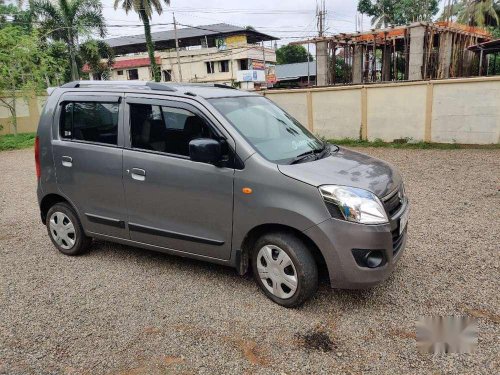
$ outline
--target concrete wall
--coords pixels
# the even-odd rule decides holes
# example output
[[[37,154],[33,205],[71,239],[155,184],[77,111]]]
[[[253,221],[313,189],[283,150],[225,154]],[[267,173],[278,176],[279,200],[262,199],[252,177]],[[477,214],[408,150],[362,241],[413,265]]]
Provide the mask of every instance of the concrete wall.
[[[40,115],[46,100],[46,96],[40,96],[26,99],[24,98],[20,98],[16,101],[17,123],[17,129],[19,133],[24,133],[35,132],[37,128]],[[10,112],[7,108],[0,106],[0,124],[4,128],[0,130],[0,134],[9,134],[14,133],[13,129],[11,125]]]
[[[414,141],[421,141],[445,143],[483,144],[500,143],[500,77],[482,77],[462,79],[346,86],[310,89],[286,90],[269,90],[263,94],[277,103],[315,133],[330,138],[380,139],[387,141],[404,138],[409,138]]]
[[[347,86],[311,89],[285,90],[266,90],[264,94],[295,117],[299,121],[314,132],[328,138],[359,138],[373,140],[378,138],[388,141],[404,138],[421,141],[448,143],[483,144],[500,143],[500,76],[423,82],[411,82],[387,84]],[[21,98],[18,102],[18,132],[36,132],[38,121],[46,97],[42,96],[25,101]],[[0,106],[0,124],[4,126],[0,134],[12,133],[8,110]]]

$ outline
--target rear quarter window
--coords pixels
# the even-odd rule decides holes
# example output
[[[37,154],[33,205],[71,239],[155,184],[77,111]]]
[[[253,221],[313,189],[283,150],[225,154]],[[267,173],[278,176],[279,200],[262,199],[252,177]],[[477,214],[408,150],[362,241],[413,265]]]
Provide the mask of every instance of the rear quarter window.
[[[60,124],[60,134],[62,138],[76,140],[113,145],[117,145],[118,127],[118,119],[119,103],[83,102],[66,102],[63,106],[62,114]]]

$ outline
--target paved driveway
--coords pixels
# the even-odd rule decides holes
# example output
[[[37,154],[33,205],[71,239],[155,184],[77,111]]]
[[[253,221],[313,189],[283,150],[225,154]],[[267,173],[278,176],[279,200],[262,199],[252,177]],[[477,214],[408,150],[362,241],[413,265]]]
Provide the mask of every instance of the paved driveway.
[[[365,149],[368,153],[391,162],[401,168],[412,204],[407,251],[394,274],[380,286],[366,291],[333,291],[323,284],[317,296],[300,309],[288,310],[275,305],[262,295],[250,277],[240,277],[231,269],[104,242],[95,242],[90,253],[80,257],[67,257],[55,251],[40,221],[36,202],[33,152],[29,150],[0,153],[0,373],[85,373],[89,374],[238,373],[435,373],[492,374],[500,368],[499,337],[500,152],[496,150],[413,150]],[[479,318],[479,347],[476,354],[434,357],[417,353],[415,342],[415,320],[421,315],[468,314]]]

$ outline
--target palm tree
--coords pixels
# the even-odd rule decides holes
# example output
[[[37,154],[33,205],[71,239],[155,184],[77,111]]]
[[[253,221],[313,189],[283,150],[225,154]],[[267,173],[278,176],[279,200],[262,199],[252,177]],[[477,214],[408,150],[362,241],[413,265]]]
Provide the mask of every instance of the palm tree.
[[[155,10],[159,14],[161,14],[163,10],[161,0],[115,0],[114,5],[115,11],[119,6],[120,4],[127,14],[132,10],[138,14],[141,21],[143,22],[147,48],[154,80],[159,82],[161,78],[161,73],[159,68],[156,63],[154,55],[154,44],[152,40],[151,33],[150,21]],[[170,0],[163,0],[168,7],[170,4]]]
[[[100,0],[33,0],[30,5],[31,10],[40,23],[41,33],[52,39],[65,42],[67,45],[70,62],[72,80],[79,80],[79,71],[77,61],[77,57],[79,41],[85,37],[89,37],[97,32],[101,38],[106,35],[105,22],[102,12],[102,5]]]
[[[472,26],[482,26],[480,27],[488,26],[499,25],[499,18],[497,13],[498,1],[494,0],[467,0],[464,5],[463,10],[458,17],[458,21]]]

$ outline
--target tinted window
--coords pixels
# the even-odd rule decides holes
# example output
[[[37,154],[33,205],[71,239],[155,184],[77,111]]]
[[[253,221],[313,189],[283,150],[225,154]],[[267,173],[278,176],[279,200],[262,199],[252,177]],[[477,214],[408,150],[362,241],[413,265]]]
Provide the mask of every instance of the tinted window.
[[[73,102],[71,103],[65,103],[62,113],[61,126],[61,136],[65,138],[100,143],[117,145],[118,121],[118,116],[119,104],[115,103],[81,102]]]
[[[177,108],[140,104],[130,104],[131,143],[132,147],[141,149],[158,151],[178,155],[189,156],[189,142],[194,139],[201,138],[213,138],[213,134],[205,120],[199,116],[189,111]]]

